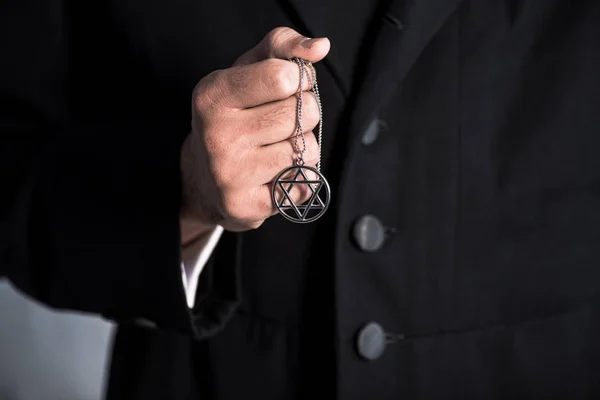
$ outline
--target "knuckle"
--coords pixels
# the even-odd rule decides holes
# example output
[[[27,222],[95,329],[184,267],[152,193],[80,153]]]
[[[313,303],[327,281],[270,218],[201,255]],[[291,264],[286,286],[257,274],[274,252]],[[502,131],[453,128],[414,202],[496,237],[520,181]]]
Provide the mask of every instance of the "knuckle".
[[[198,88],[206,90],[206,89],[211,87],[212,86],[223,78],[225,71],[221,69],[217,69],[204,76],[199,82],[197,86]]]
[[[204,86],[201,81],[196,87],[193,92],[192,97],[193,109],[196,114],[201,117],[205,117],[205,112],[210,106],[210,96],[207,96],[206,90],[205,90]]]
[[[291,35],[293,32],[293,30],[287,27],[276,27],[269,32],[266,37],[266,43],[270,50],[282,45]]]
[[[275,90],[278,94],[287,95],[291,95],[296,92],[298,88],[296,86],[295,77],[292,71],[286,63],[283,64],[279,63],[272,67],[272,71],[270,71],[269,75],[271,79],[268,83],[271,87],[271,90]]]
[[[198,82],[193,91],[193,103],[196,112],[201,112],[211,108],[215,105],[222,87],[223,75],[223,70],[216,70],[207,75]]]

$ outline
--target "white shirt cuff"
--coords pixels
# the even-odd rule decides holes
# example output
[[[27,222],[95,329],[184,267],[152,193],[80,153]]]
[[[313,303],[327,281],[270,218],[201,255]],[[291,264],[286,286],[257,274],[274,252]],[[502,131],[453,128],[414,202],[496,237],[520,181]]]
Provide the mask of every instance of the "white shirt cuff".
[[[195,300],[199,277],[201,272],[216,246],[223,232],[223,226],[217,225],[209,235],[203,240],[188,247],[182,251],[182,262],[181,266],[182,272],[182,279],[186,297],[187,304],[189,308],[194,308]]]

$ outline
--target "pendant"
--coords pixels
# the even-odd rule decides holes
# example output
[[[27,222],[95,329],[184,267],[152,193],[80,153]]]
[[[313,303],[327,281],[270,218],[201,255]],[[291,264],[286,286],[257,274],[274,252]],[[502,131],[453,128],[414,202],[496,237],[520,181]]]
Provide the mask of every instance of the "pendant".
[[[309,223],[315,221],[323,215],[329,206],[331,196],[330,187],[327,181],[324,177],[317,169],[306,166],[300,166],[296,165],[285,169],[278,175],[273,186],[272,193],[272,199],[279,213],[288,220],[297,223]],[[293,187],[301,185],[307,187],[311,198],[302,204],[295,204],[290,194]],[[307,175],[309,171],[316,175],[316,179],[309,179]],[[278,199],[278,188],[281,193]]]

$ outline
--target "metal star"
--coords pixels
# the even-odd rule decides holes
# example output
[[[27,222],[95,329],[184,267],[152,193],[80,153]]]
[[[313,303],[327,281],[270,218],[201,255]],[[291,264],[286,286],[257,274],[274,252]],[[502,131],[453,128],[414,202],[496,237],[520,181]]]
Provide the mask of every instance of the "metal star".
[[[321,216],[328,206],[330,193],[328,183],[318,171],[309,167],[291,167],[279,175],[282,176],[291,169],[298,169],[291,179],[277,179],[277,186],[281,188],[283,195],[280,201],[276,203],[278,209],[286,218],[295,222],[312,222]],[[296,185],[305,185],[311,190],[311,198],[306,202],[299,205],[295,204],[290,194],[291,190]],[[319,179],[315,180],[309,179],[305,172],[305,169],[315,172]],[[326,191],[326,199],[324,203],[318,193],[325,187]],[[319,211],[316,216],[308,217],[310,210],[315,210]],[[287,213],[292,210],[296,217]]]

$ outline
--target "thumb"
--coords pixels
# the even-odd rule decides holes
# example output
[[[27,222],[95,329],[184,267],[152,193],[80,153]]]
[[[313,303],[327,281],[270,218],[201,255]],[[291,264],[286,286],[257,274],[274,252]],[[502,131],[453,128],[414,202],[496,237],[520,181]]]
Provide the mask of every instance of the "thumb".
[[[328,53],[330,49],[330,41],[326,38],[308,38],[292,29],[285,27],[280,27],[274,29],[267,34],[260,43],[238,58],[232,66],[241,66],[251,64],[270,58],[276,58],[285,59],[297,57],[315,63],[322,60]]]

